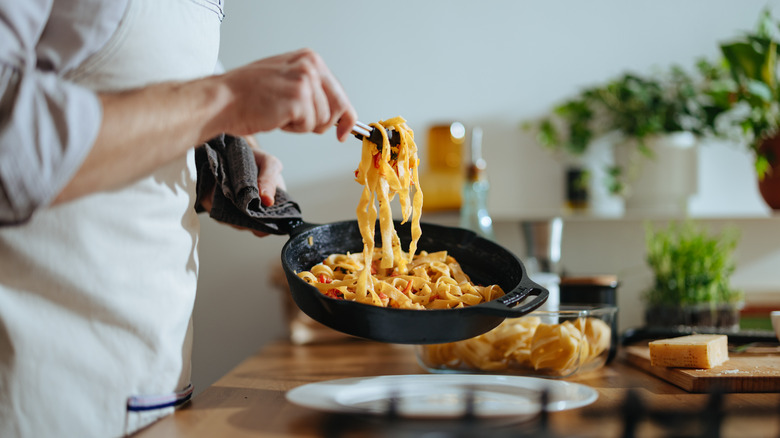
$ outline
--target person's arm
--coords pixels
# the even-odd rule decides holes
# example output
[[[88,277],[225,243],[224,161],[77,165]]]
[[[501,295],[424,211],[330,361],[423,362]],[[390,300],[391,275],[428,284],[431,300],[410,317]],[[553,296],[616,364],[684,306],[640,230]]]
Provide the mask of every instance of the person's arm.
[[[47,26],[47,21],[54,7],[53,0],[29,0],[22,2],[0,2],[0,96],[0,226],[23,223],[28,220],[36,210],[48,204],[72,177],[86,156],[97,135],[101,118],[100,101],[93,91],[64,80],[54,72],[39,68],[39,65],[54,65],[59,59],[55,57],[41,60],[38,64],[37,42]],[[123,9],[121,1],[99,5],[97,13],[106,19],[120,20]],[[92,32],[75,26],[70,34],[89,40],[94,37],[110,38],[110,33]],[[74,51],[74,56],[85,56],[88,48],[71,46],[79,44],[79,38],[74,36],[73,41],[63,42],[67,49]]]
[[[82,166],[56,198],[55,202],[64,202],[93,192],[110,189],[126,184],[185,153],[188,149],[222,133],[240,136],[277,129],[293,132],[324,132],[337,123],[337,136],[342,142],[346,139],[357,117],[343,89],[319,56],[311,50],[306,49],[258,61],[226,73],[188,82],[159,84],[119,93],[104,93],[100,95],[103,111],[103,118],[97,138]]]

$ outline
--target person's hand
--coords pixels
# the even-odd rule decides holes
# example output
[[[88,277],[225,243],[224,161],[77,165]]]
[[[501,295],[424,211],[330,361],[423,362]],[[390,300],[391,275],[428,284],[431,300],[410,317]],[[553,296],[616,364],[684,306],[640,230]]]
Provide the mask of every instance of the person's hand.
[[[258,178],[257,182],[262,206],[270,206],[274,204],[277,189],[287,189],[282,174],[282,162],[277,158],[261,149],[253,136],[244,137],[252,149],[258,170]],[[204,198],[199,201],[201,206],[205,211],[210,212],[213,203],[214,189],[213,186],[210,191]],[[245,229],[251,232],[256,236],[260,237],[264,237],[268,235],[267,233],[230,224],[226,224],[234,228],[241,230]]]
[[[278,188],[287,189],[282,174],[283,165],[281,161],[273,155],[269,154],[261,149],[253,136],[247,136],[246,139],[252,149],[258,170],[258,186],[261,202],[263,206],[270,206],[274,204],[276,191]]]
[[[309,132],[322,133],[337,124],[337,136],[340,141],[344,141],[357,120],[357,115],[341,85],[318,54],[308,48],[260,60],[215,77],[229,90],[227,110],[222,116],[223,132],[239,136],[278,129],[293,132]]]
[[[265,152],[258,147],[256,142],[253,137],[248,137],[248,141],[252,148],[254,156],[258,169],[258,186],[261,202],[263,206],[270,206],[274,204],[275,196],[277,188],[286,189],[282,174],[282,162],[274,156]],[[252,229],[247,229],[258,237],[264,237],[269,234]],[[235,227],[241,229],[241,227]]]

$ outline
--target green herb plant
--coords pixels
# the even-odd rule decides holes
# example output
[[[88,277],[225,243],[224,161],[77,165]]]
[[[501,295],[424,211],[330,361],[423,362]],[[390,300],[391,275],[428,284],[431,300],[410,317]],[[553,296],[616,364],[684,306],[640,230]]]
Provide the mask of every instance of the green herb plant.
[[[763,9],[755,30],[745,33],[740,37],[719,45],[723,59],[721,64],[708,64],[712,80],[708,92],[714,103],[714,107],[721,112],[718,130],[721,136],[744,139],[754,155],[756,172],[761,179],[770,171],[777,158],[761,147],[763,141],[776,136],[780,125],[780,86],[778,86],[778,45],[780,41],[780,22],[775,21],[768,9]]]
[[[703,92],[700,85],[703,81],[698,74],[694,76],[678,66],[674,66],[665,71],[650,75],[626,73],[603,84],[585,88],[578,95],[555,106],[551,115],[533,123],[524,123],[526,129],[536,129],[538,142],[546,148],[575,156],[583,155],[594,140],[609,133],[618,132],[624,140],[634,139],[642,156],[652,159],[653,153],[646,145],[645,141],[649,136],[682,131],[687,131],[699,136],[712,131],[714,116],[710,114],[709,95]],[[605,170],[608,176],[607,187],[612,194],[621,194],[625,188],[623,177],[626,172],[618,166],[612,166]],[[712,67],[703,63],[701,67]]]
[[[664,229],[654,229],[651,225],[646,225],[646,260],[654,275],[654,285],[643,295],[648,305],[674,307],[702,304],[718,305],[739,303],[743,298],[743,292],[730,288],[729,280],[735,268],[733,254],[739,239],[739,232],[731,227],[719,234],[711,235],[706,229],[692,221],[688,220],[682,223],[672,222]]]

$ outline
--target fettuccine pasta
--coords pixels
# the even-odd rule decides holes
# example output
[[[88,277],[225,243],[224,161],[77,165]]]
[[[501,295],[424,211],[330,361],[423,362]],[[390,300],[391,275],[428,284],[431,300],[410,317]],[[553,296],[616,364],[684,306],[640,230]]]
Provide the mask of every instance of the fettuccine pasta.
[[[582,317],[557,323],[543,323],[538,316],[526,316],[511,320],[507,319],[495,329],[474,338],[452,343],[421,346],[420,360],[429,368],[439,370],[501,372],[518,372],[522,374],[532,373],[542,375],[563,377],[577,370],[588,370],[603,364],[610,346],[611,327],[602,320],[590,317]]]
[[[382,133],[383,141],[381,147],[364,137],[361,160],[355,174],[356,181],[364,186],[356,212],[363,243],[363,254],[333,254],[307,271],[299,272],[299,276],[329,297],[350,300],[378,306],[408,309],[446,309],[475,305],[505,295],[499,285],[483,286],[474,285],[455,260],[444,251],[429,253],[423,250],[417,255],[417,244],[422,233],[420,224],[423,196],[418,177],[419,160],[413,133],[401,116],[370,125]],[[400,204],[403,224],[411,219],[412,238],[407,251],[403,250],[394,226],[391,204],[397,194]],[[396,146],[390,144],[386,128],[400,133],[400,143]],[[375,230],[377,219],[379,223],[381,246],[375,247]]]
[[[475,305],[502,296],[503,292],[498,285],[482,286],[473,285],[458,263],[444,251],[429,253],[423,250],[406,265],[408,272],[404,274],[398,272],[395,267],[381,268],[382,250],[375,248],[367,270],[361,254],[332,254],[322,263],[316,265],[309,270],[298,275],[328,297],[364,302],[381,306],[408,309],[447,309]],[[359,291],[359,278],[365,270],[373,273],[369,277],[369,289],[379,299],[377,303],[361,300],[364,296]]]

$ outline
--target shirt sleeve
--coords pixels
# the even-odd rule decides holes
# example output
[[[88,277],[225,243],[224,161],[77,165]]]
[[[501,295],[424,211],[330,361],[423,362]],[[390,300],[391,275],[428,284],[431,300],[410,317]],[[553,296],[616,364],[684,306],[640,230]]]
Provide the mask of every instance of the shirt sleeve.
[[[53,0],[27,0],[0,3],[0,67],[0,226],[23,223],[29,219],[37,209],[47,206],[75,174],[95,141],[101,123],[102,111],[99,99],[95,92],[67,81],[53,72],[39,69],[36,60],[36,43],[46,25]]]

